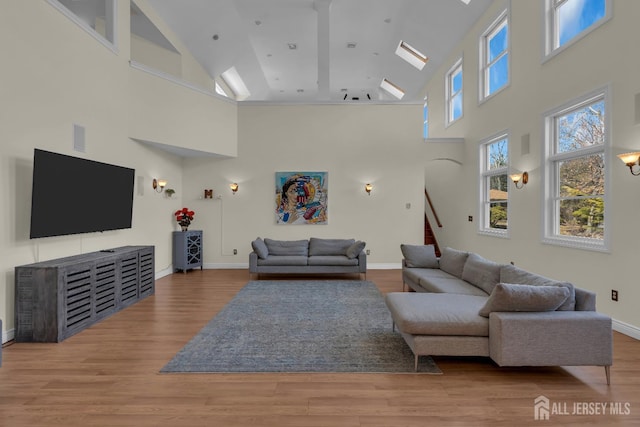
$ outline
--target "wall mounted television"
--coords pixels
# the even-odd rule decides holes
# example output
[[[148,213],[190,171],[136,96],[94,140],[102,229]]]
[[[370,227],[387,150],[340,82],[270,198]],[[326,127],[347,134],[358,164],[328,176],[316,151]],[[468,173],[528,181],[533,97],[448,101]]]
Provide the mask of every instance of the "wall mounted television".
[[[30,238],[36,238],[95,232],[131,228],[132,224],[134,181],[135,170],[124,167],[36,149],[34,153]]]

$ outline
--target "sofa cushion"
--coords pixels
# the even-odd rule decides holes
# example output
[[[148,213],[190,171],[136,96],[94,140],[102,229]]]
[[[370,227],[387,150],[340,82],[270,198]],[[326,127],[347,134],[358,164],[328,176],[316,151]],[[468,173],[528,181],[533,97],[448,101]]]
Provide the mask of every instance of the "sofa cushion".
[[[265,259],[258,259],[257,264],[260,266],[304,266],[308,265],[308,256],[280,255],[270,255]]]
[[[349,258],[343,255],[319,255],[317,256],[310,256],[308,259],[308,265],[323,266],[358,266],[358,259],[353,258]]]
[[[309,242],[306,240],[295,240],[287,241],[277,240],[266,238],[265,237],[264,241],[268,249],[269,255],[275,255],[284,256],[288,255],[297,256],[308,256],[308,250]]]
[[[259,237],[251,243],[254,251],[258,256],[258,257],[262,259],[266,259],[268,256],[269,252],[264,240]]]
[[[569,291],[569,298],[557,309],[563,311],[571,311],[575,310],[576,301],[575,292],[575,288],[572,283],[558,281],[536,274],[527,271],[519,268],[513,265],[503,265],[500,271],[500,282],[504,283],[533,285],[542,286],[559,286],[567,288]]]
[[[468,257],[468,252],[460,251],[447,247],[442,251],[439,263],[440,269],[453,275],[458,278],[462,278],[462,274],[465,263]]]
[[[353,259],[358,257],[360,253],[365,249],[366,243],[362,241],[356,241],[347,249],[346,253],[347,257]]]
[[[569,296],[569,291],[566,287],[554,286],[534,285],[512,284],[498,283],[484,305],[479,312],[480,316],[489,317],[490,312],[532,312],[555,311],[564,303]]]
[[[465,295],[422,293],[392,292],[385,295],[385,301],[395,323],[401,331],[408,334],[421,335],[458,336],[474,336],[487,337],[489,333],[489,322],[487,318],[480,316],[478,312],[485,302],[487,297]]]
[[[355,243],[355,239],[332,239],[310,238],[309,243],[309,256],[324,255],[347,255],[347,251],[351,245]]]
[[[439,268],[439,264],[436,255],[434,245],[415,245],[401,244],[401,250],[407,267],[414,268]]]
[[[456,294],[481,296],[487,298],[488,298],[488,293],[481,289],[461,279],[451,276],[447,278],[424,277],[420,279],[419,284],[428,292]]]
[[[470,253],[464,265],[462,273],[462,279],[483,290],[488,294],[492,292],[494,287],[500,282],[500,274],[502,265],[486,259],[475,253]]]

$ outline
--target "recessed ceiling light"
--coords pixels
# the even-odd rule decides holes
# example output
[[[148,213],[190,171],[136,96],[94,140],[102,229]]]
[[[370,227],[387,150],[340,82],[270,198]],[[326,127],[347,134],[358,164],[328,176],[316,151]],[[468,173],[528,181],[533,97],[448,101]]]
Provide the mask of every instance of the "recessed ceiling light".
[[[256,26],[258,26],[262,24],[262,21],[258,20],[255,20],[254,22]]]
[[[356,47],[357,45],[357,43],[353,42],[348,42],[346,46],[348,48],[352,49]]]
[[[217,41],[219,39],[219,35],[218,34],[214,34],[212,37],[212,39]]]
[[[291,50],[296,50],[297,48],[297,44],[295,43],[288,43],[288,48]]]
[[[398,99],[402,99],[405,93],[403,89],[388,80],[388,79],[384,78],[381,83],[380,86],[381,88],[389,93]]]
[[[401,40],[395,52],[399,56],[406,61],[418,69],[422,70],[426,63],[428,59],[426,56],[411,46],[407,43]]]
[[[391,18],[388,18],[384,19],[384,22],[388,24],[391,22]]]

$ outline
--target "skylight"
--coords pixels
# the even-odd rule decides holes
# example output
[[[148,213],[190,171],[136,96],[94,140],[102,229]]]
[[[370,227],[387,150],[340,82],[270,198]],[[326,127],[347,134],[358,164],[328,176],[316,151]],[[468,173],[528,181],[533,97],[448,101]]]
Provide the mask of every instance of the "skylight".
[[[391,82],[385,78],[384,78],[380,85],[381,88],[389,93],[398,99],[402,99],[405,93],[403,89]]]
[[[235,68],[236,67],[232,67],[227,70],[223,72],[221,76],[226,84],[233,92],[237,101],[241,101],[244,100],[250,96],[250,93],[244,82]]]
[[[401,40],[395,52],[397,55],[415,67],[419,70],[422,70],[428,60],[426,56],[411,46],[407,43]]]

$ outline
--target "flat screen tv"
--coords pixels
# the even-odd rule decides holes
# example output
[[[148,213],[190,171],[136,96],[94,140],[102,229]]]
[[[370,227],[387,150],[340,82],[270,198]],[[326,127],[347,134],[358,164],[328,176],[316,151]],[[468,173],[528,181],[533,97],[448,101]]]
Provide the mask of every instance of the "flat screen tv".
[[[135,170],[124,167],[60,154],[42,150],[34,149],[34,159],[30,237],[36,238],[131,228]]]

